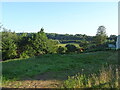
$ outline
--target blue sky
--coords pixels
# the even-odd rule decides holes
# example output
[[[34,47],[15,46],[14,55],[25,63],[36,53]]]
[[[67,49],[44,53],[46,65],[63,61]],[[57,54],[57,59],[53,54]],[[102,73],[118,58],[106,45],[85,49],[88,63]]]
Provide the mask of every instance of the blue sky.
[[[97,31],[97,29],[100,25],[104,25],[106,27],[106,31],[108,35],[115,34],[117,35],[118,31],[118,3],[116,2],[3,2],[2,5],[2,23],[4,26],[5,27],[12,30],[12,31],[19,32],[38,32],[42,26],[45,30],[45,32],[50,33],[54,33],[67,34],[65,33],[72,34],[80,34],[95,35]]]

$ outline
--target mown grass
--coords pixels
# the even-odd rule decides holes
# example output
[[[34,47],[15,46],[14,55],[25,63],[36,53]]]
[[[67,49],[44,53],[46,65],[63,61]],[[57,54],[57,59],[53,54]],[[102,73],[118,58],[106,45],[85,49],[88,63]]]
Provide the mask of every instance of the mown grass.
[[[64,44],[58,44],[58,46],[60,46],[64,47],[68,44],[72,44],[76,46],[76,47],[80,47],[79,44],[75,43],[68,43]]]
[[[53,73],[52,76],[53,78],[51,79],[60,80],[66,80],[68,76],[72,76],[77,74],[78,73],[84,74],[85,75],[89,75],[94,73],[98,73],[102,66],[108,67],[110,65],[115,65],[118,63],[117,56],[117,52],[115,51],[102,51],[98,52],[87,53],[75,54],[62,54],[64,55],[58,54],[50,54],[34,57],[26,59],[10,60],[2,62],[1,62],[3,67],[2,70],[3,77],[2,75],[3,82],[2,84],[4,87],[8,85],[6,84],[9,83],[13,81],[20,80],[24,80],[28,78],[28,77],[32,79],[33,80],[35,80],[34,76],[35,76],[39,74],[43,74],[48,72],[52,72]],[[47,77],[46,79],[48,80],[52,78]]]

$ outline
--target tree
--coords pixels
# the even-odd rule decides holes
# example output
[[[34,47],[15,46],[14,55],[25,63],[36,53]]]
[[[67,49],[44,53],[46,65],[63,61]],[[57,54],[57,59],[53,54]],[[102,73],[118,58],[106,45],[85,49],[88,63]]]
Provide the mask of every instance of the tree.
[[[44,53],[56,53],[57,51],[58,46],[57,45],[58,43],[54,40],[48,39],[46,43],[46,47],[45,51],[47,51]]]
[[[52,53],[56,53],[57,47],[56,48],[57,44],[56,46],[57,42],[55,40],[51,40],[47,38],[46,33],[45,33],[43,28],[41,28],[39,32],[35,33],[29,33],[31,34],[24,33],[20,35],[19,34],[18,47],[18,53],[19,57],[24,58],[33,57],[31,56],[36,56],[44,54]]]
[[[97,28],[97,33],[95,39],[96,45],[100,45],[105,43],[107,39],[106,30],[105,26],[99,26],[98,30]]]
[[[117,39],[117,36],[115,35],[110,35],[109,39],[112,40],[114,40],[116,43]]]
[[[2,42],[2,47],[3,45],[2,50],[2,54],[3,60],[7,59],[11,59],[16,58],[17,54],[16,50],[17,52],[16,48],[17,50],[17,47],[13,40],[8,38],[9,39],[5,42]]]
[[[43,28],[41,28],[41,30],[37,33],[33,34],[30,40],[30,44],[36,52],[35,55],[38,55],[50,53],[55,53],[56,51],[56,42],[52,40],[48,39],[45,33]]]
[[[84,40],[80,42],[79,46],[85,49],[88,47],[89,43],[88,41]]]
[[[16,58],[17,56],[17,51],[16,38],[17,38],[16,34],[11,32],[9,29],[9,32],[6,28],[5,31],[2,31],[2,56],[3,60]]]
[[[43,26],[40,30],[40,33],[44,33],[44,29]]]

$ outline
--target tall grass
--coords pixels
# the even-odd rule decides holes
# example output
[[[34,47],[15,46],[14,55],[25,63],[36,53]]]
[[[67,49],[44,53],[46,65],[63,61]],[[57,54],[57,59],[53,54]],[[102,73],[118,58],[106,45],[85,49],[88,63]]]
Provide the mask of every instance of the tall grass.
[[[78,74],[74,76],[68,77],[68,80],[64,81],[64,83],[63,87],[66,88],[120,88],[120,79],[119,68],[116,66],[111,66],[107,67],[102,67],[102,69],[96,74],[91,74],[87,76],[88,75],[82,74]]]

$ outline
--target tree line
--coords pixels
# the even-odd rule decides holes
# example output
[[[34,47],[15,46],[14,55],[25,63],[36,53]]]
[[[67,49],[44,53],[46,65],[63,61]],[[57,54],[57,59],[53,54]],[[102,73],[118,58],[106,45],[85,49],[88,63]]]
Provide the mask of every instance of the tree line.
[[[86,51],[95,50],[93,49],[100,50],[106,48],[108,43],[110,43],[115,44],[117,36],[115,35],[111,35],[109,38],[106,34],[105,28],[104,26],[100,26],[97,31],[96,36],[88,36],[84,34],[83,35],[81,34],[72,35],[66,34],[47,33],[45,33],[43,28],[42,28],[36,33],[18,33],[12,32],[9,30],[5,28],[0,32],[0,35],[2,35],[2,41],[0,41],[2,45],[1,49],[0,49],[2,53],[2,59],[4,60],[18,58],[27,58],[35,56],[43,55],[44,54],[48,54],[57,53],[61,54],[74,52],[79,53],[83,52],[83,50]],[[59,46],[57,45],[60,43],[66,43],[66,45],[65,47]],[[80,47],[77,47],[73,44],[68,44],[70,43],[78,43]]]
[[[59,40],[60,43],[78,43],[78,44],[82,42],[83,41],[94,42],[96,38],[96,37],[97,36],[98,39],[98,35],[101,39],[101,37],[100,35],[105,35],[105,39],[103,36],[102,38],[103,40],[100,40],[104,42],[104,40],[104,39],[110,42],[110,43],[115,44],[117,37],[116,35],[110,35],[109,37],[107,36],[105,31],[106,31],[104,26],[100,26],[97,31],[96,35],[96,36],[88,36],[89,35],[83,34],[74,34],[76,35],[68,34],[64,34],[50,33],[46,33],[46,34],[49,39],[58,40]]]
[[[56,46],[57,42],[54,40],[48,39],[45,33],[44,34],[44,30],[42,27],[41,30],[39,32],[31,34],[32,35],[28,35],[25,33],[21,33],[23,34],[18,35],[14,32],[9,31],[6,29],[5,28],[2,32],[2,58],[3,60],[17,58],[26,58],[34,56],[36,56],[49,53],[55,53],[56,49],[57,49]]]

